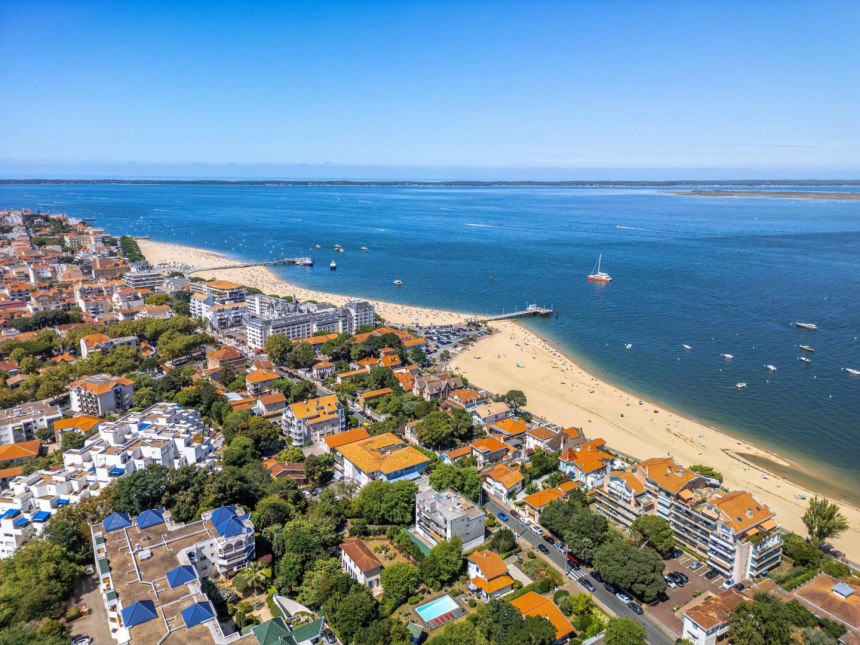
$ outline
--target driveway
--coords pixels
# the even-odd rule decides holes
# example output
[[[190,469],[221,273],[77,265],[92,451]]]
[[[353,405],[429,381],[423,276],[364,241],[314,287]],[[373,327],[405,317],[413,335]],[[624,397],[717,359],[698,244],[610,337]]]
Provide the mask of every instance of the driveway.
[[[647,641],[651,645],[673,645],[675,639],[664,632],[666,628],[649,618],[647,614],[643,616],[638,616],[612,594],[606,591],[601,584],[595,582],[596,590],[591,594],[596,602],[611,614],[630,618],[645,628]],[[544,544],[543,539],[517,519],[510,516],[508,522],[500,522],[514,532],[520,540],[527,542],[531,547],[536,548],[538,544]],[[583,570],[575,571],[571,570],[564,555],[550,546],[549,555],[541,554],[543,558],[549,561],[570,578],[577,580],[586,576]],[[495,514],[500,511],[508,512],[510,509],[491,499],[485,505],[488,512]],[[581,591],[588,591],[577,582],[576,587]]]
[[[706,579],[703,574],[710,569],[706,564],[693,572],[689,567],[696,559],[686,554],[676,559],[667,561],[664,575],[673,572],[682,572],[689,578],[689,582],[682,587],[673,588],[667,588],[666,593],[668,600],[651,605],[645,608],[654,618],[671,631],[679,633],[682,631],[682,620],[675,615],[674,606],[683,606],[696,597],[695,591],[699,591],[701,595],[708,592],[716,594],[723,592],[719,585],[726,579],[720,576],[711,581]]]
[[[92,638],[94,645],[115,645],[116,641],[111,637],[106,608],[95,576],[85,576],[79,584],[74,597],[77,602],[83,601],[91,611],[89,615],[69,624],[71,640],[80,636],[86,635]]]

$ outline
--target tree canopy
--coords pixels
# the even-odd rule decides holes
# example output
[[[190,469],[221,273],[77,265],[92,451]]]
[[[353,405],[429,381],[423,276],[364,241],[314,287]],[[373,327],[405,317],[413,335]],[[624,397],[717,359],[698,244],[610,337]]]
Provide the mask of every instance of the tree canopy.
[[[840,511],[840,507],[834,502],[815,496],[809,502],[808,507],[802,518],[808,532],[811,541],[816,544],[820,544],[829,539],[836,538],[849,528],[847,519]]]
[[[672,553],[676,544],[671,525],[663,518],[656,515],[644,515],[635,519],[631,526],[631,536],[641,544],[646,544],[656,550],[661,556],[665,557]]]
[[[663,577],[664,563],[657,552],[647,547],[635,547],[619,540],[612,540],[598,548],[594,556],[594,567],[606,581],[632,593],[646,602],[655,601],[668,585]]]

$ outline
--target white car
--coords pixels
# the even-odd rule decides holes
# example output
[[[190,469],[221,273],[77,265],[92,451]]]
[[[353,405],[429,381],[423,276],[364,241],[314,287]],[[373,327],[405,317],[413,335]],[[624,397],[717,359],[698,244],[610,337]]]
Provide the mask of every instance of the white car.
[[[530,529],[538,535],[543,537],[543,532],[541,528],[541,527],[536,524],[532,524],[534,525],[530,525]]]
[[[722,589],[727,590],[731,588],[736,584],[734,580],[732,579],[727,579],[721,586]]]
[[[673,589],[677,587],[677,584],[671,578],[665,577],[664,578],[668,586],[668,587]]]
[[[92,643],[92,639],[87,636],[81,636],[72,641],[72,645],[89,645]]]
[[[617,591],[615,595],[621,601],[626,604],[627,603],[631,602],[632,599],[625,592],[621,591]]]

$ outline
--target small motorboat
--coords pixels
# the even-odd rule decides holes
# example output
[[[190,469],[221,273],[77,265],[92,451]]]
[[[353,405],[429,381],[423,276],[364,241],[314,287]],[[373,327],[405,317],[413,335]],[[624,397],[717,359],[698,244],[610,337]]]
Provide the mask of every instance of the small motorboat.
[[[317,249],[321,249],[321,247],[318,243],[315,247]]]
[[[807,323],[795,322],[796,326],[804,329],[813,330],[817,330],[817,326],[816,325],[811,323]]]
[[[769,370],[773,372],[777,371],[777,369],[774,365],[770,364],[768,364],[764,366]]]
[[[363,246],[359,248],[361,249],[359,250],[364,251],[368,251],[368,247],[364,246]]]
[[[684,344],[683,347],[686,350],[692,350],[692,347],[686,344]]]
[[[851,368],[844,368],[844,370],[850,374],[855,375],[860,375],[860,370],[855,369]]]
[[[625,346],[627,350],[630,350],[632,348],[632,344],[626,344],[626,346]]]
[[[811,364],[812,363],[811,359],[810,359],[806,357],[798,357],[798,361],[799,360],[807,364]]]
[[[745,389],[747,386],[748,385],[744,382],[740,382],[736,384],[737,389]]]
[[[330,269],[333,271],[337,269],[337,264],[333,259],[330,264]]]
[[[734,356],[730,354],[724,353],[722,353],[721,356],[722,357],[730,360],[734,358]]]
[[[801,345],[798,347],[803,350],[809,352],[815,352],[815,351],[811,346],[805,345]]]
[[[393,281],[393,284],[397,286],[402,286],[402,281],[398,279]]]

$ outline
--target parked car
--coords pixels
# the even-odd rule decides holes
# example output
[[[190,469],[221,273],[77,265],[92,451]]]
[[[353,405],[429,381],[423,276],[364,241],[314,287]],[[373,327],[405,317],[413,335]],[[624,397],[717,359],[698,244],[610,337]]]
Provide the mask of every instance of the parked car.
[[[597,581],[601,583],[602,579],[598,571],[594,570],[593,570],[588,574]]]
[[[730,578],[725,581],[721,586],[722,589],[727,590],[734,586],[736,584],[734,580]]]
[[[578,560],[573,556],[571,552],[568,551],[566,554],[566,558],[568,562],[571,566],[575,566],[575,568],[579,568],[580,564]]]
[[[537,548],[542,553],[546,555],[549,555],[549,549],[543,544],[539,544]]]
[[[544,541],[549,544],[552,545],[556,542],[555,541],[552,537],[548,535],[544,535],[543,538]]]
[[[680,580],[685,584],[689,582],[689,578],[684,573],[680,572],[672,572],[670,575]]]
[[[674,578],[672,578],[667,575],[668,576],[664,576],[664,580],[665,580],[669,588],[673,589],[677,587],[678,586]]]
[[[683,551],[679,548],[675,548],[671,553],[669,556],[669,559],[675,559],[683,555]]]
[[[719,575],[718,571],[714,569],[710,569],[709,571],[704,574],[704,577],[709,580],[711,580],[715,578]]]
[[[93,575],[95,572],[94,566],[92,565],[87,565],[85,569],[86,575]]]
[[[596,589],[595,585],[587,578],[583,578],[578,581],[586,590],[593,593]]]
[[[71,645],[90,645],[92,642],[92,638],[88,636],[80,636],[72,641]]]
[[[538,535],[541,536],[543,535],[543,532],[540,526],[533,524],[534,525],[530,525],[530,529]]]
[[[644,612],[642,607],[634,602],[631,601],[627,603],[628,608],[632,611],[638,615],[643,615]]]
[[[745,589],[745,585],[741,583],[738,583],[734,585],[734,589],[739,590],[737,591],[742,591]]]
[[[615,594],[616,598],[618,598],[621,602],[626,603],[630,603],[633,599],[622,590],[618,590]]]
[[[699,569],[703,566],[701,562],[699,561],[694,561],[690,564],[689,568],[694,571]]]
[[[509,518],[505,513],[501,511],[497,513],[497,516],[501,521],[506,522],[510,519]]]
[[[559,552],[563,554],[565,553],[563,545],[559,542],[557,542],[553,544],[553,547]]]
[[[666,577],[667,581],[670,580],[674,582],[677,587],[683,587],[686,583],[682,577],[678,576],[676,572],[670,572]]]
[[[328,628],[323,631],[322,635],[326,642],[330,644],[333,644],[337,642],[337,640],[333,632]]]
[[[614,594],[616,592],[615,587],[611,584],[607,582],[604,582],[603,585],[606,590],[610,593]]]
[[[519,518],[519,515],[516,510],[512,509],[509,512],[511,516],[515,518]]]

